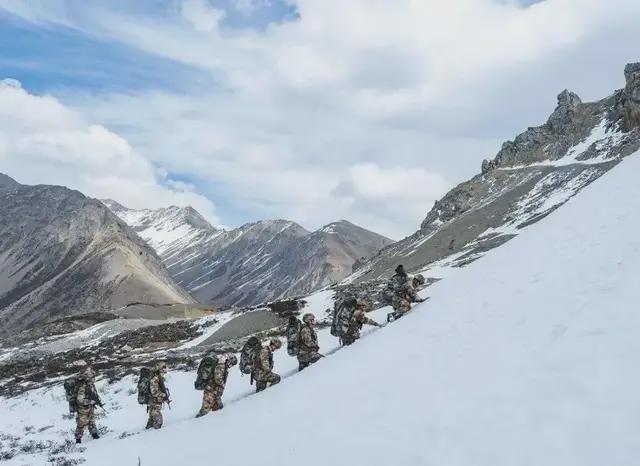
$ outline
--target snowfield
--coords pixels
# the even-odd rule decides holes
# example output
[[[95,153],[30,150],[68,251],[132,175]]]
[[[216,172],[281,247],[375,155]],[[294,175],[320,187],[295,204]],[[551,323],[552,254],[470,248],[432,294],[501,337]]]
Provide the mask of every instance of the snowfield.
[[[279,351],[275,371],[288,376],[280,385],[249,397],[248,379],[234,373],[225,396],[226,409],[197,420],[191,418],[198,408],[200,392],[192,391],[193,374],[172,374],[169,383],[175,403],[165,429],[117,439],[117,426],[139,432],[145,421],[143,409],[122,389],[123,408],[101,422],[115,432],[98,441],[88,441],[83,456],[89,466],[138,465],[167,466],[189,464],[308,466],[348,465],[527,466],[628,466],[639,464],[640,452],[640,324],[638,272],[640,265],[640,157],[636,154],[590,185],[545,220],[524,230],[518,237],[426,290],[432,299],[415,307],[411,314],[379,331],[372,331],[353,346],[336,352],[300,374],[295,374],[295,360]],[[63,425],[70,432],[73,421],[60,421],[63,403],[52,404],[51,394],[1,402],[2,426],[33,414],[34,418],[50,409],[57,409],[56,429]],[[322,351],[327,353],[336,342],[323,330],[321,338]],[[29,464],[24,456],[8,464]],[[381,322],[386,308],[374,315]]]

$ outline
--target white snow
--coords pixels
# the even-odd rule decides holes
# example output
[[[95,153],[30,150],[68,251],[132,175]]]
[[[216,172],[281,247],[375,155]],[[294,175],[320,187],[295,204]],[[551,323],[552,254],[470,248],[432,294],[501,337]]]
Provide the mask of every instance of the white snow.
[[[354,345],[336,352],[303,372],[284,379],[281,384],[249,398],[248,380],[234,371],[225,394],[226,409],[201,419],[190,419],[198,407],[200,393],[192,390],[190,374],[172,374],[169,384],[173,390],[175,411],[167,413],[167,428],[117,440],[118,427],[139,432],[145,422],[143,410],[134,405],[133,395],[120,404],[127,407],[102,420],[114,433],[101,440],[88,442],[84,455],[88,466],[143,465],[163,466],[189,464],[308,466],[349,465],[525,466],[542,465],[583,466],[632,466],[640,455],[640,405],[638,365],[640,358],[640,289],[636,275],[640,262],[640,182],[640,156],[634,155],[583,190],[555,214],[523,231],[517,238],[426,290],[432,299],[415,307],[411,314],[379,331],[371,332]],[[35,421],[40,403],[49,403],[47,394],[35,394],[28,400],[1,400],[0,419],[12,428],[31,402]],[[295,372],[295,361],[282,350],[276,356],[277,371],[284,375]],[[336,343],[324,330],[319,338],[323,353]],[[255,430],[247,445],[238,441],[249,425]],[[7,462],[16,465],[26,463],[24,458]],[[382,319],[385,309],[376,313]]]

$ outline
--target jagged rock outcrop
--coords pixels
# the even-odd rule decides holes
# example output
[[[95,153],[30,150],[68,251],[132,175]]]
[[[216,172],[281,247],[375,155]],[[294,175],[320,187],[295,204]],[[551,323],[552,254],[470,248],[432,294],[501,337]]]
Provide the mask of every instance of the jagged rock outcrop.
[[[343,220],[325,226],[312,233],[292,221],[273,220],[250,223],[229,231],[218,229],[211,225],[193,209],[173,207],[156,210],[130,210],[111,200],[104,200],[106,204],[155,248],[175,280],[191,292],[201,302],[218,306],[248,306],[268,301],[303,295],[336,282],[351,274],[354,263],[361,258],[368,258],[393,241]]]
[[[21,185],[3,174],[0,178],[0,294],[0,335],[5,335],[37,323],[44,323],[64,316],[95,311],[106,311],[123,306],[133,301],[157,303],[193,303],[193,298],[171,280],[156,253],[125,224],[100,202],[64,187],[43,185],[33,186]]]
[[[624,128],[626,131],[630,131],[634,128],[640,128],[640,63],[633,63],[626,65],[624,73],[625,73],[626,85],[624,89],[623,103],[624,121]]]
[[[518,234],[519,230],[543,218],[561,205],[585,186],[604,174],[623,159],[640,149],[640,63],[626,65],[625,72],[626,87],[597,102],[582,102],[577,95],[566,90],[559,94],[556,108],[544,124],[529,128],[511,141],[505,142],[495,158],[483,161],[480,174],[457,186],[436,202],[420,226],[420,230],[404,240],[387,247],[360,268],[348,281],[357,282],[388,276],[400,261],[410,271],[420,270],[442,266],[462,266],[476,259],[489,250],[502,244]]]

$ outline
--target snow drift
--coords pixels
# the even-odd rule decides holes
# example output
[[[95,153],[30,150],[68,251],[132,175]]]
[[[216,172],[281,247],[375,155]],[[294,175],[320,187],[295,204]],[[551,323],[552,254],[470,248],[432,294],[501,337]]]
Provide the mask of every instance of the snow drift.
[[[599,179],[562,209],[488,256],[431,288],[431,300],[416,307],[412,314],[259,395],[229,405],[221,412],[199,420],[187,421],[121,441],[92,442],[86,453],[88,465],[137,464],[139,456],[142,465],[210,464],[326,465],[330,464],[403,465],[429,464],[446,465],[634,465],[640,453],[640,409],[637,368],[640,356],[637,269],[640,264],[640,183],[640,158],[636,155],[621,163],[606,177]],[[255,433],[247,445],[240,444],[241,433],[251,426]]]

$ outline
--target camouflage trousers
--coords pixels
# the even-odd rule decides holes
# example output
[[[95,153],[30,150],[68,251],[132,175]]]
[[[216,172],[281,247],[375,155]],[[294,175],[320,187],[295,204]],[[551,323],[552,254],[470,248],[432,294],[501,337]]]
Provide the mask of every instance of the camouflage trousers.
[[[203,399],[201,408],[195,417],[200,417],[205,415],[210,412],[219,410],[223,408],[222,397],[223,393],[223,389],[219,387],[205,386],[203,394]]]
[[[318,352],[306,353],[301,352],[298,354],[299,370],[301,371],[310,365],[320,360],[322,356]]]
[[[162,403],[151,402],[147,405],[148,417],[148,421],[146,427],[146,429],[152,428],[156,429],[160,429],[163,424],[162,407]]]
[[[260,373],[255,375],[256,385],[256,393],[265,390],[269,386],[276,385],[281,381],[281,377],[277,374],[272,372],[266,373]]]
[[[80,439],[83,437],[85,429],[89,428],[88,429],[92,436],[97,437],[98,433],[95,422],[95,410],[93,406],[86,407],[78,407],[76,415],[76,423],[75,438]]]
[[[405,314],[411,310],[411,302],[406,299],[396,296],[394,296],[392,300],[392,305],[393,309],[396,313]]]

